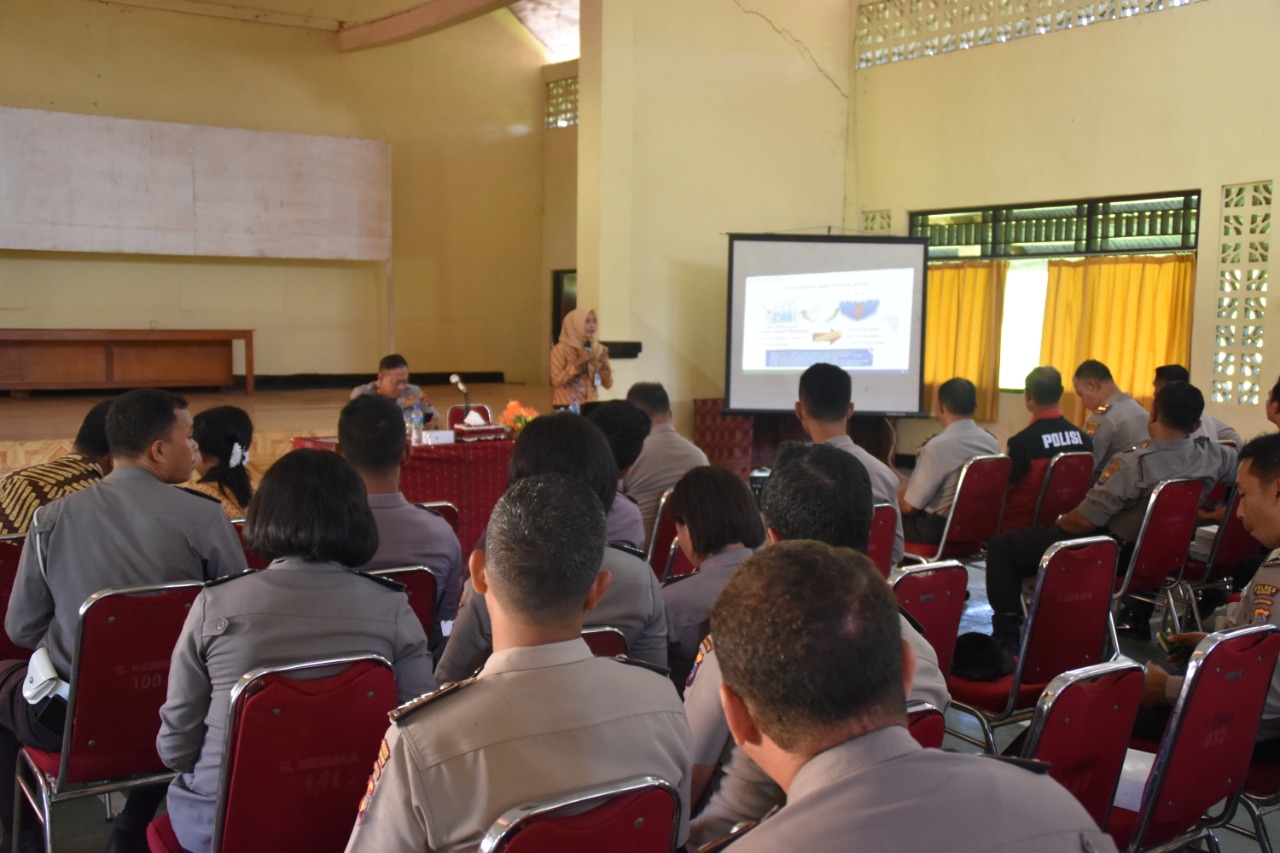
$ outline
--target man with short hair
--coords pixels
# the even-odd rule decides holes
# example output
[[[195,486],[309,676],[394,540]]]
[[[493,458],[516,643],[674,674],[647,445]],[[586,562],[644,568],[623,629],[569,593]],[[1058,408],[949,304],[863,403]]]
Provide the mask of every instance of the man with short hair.
[[[993,615],[993,636],[1005,649],[1017,654],[1023,621],[1021,596],[1023,579],[1035,576],[1044,551],[1055,542],[1101,533],[1115,537],[1122,546],[1120,565],[1123,569],[1139,534],[1150,494],[1161,481],[1172,479],[1200,479],[1207,490],[1218,482],[1234,483],[1236,454],[1232,448],[1204,439],[1192,440],[1188,435],[1198,426],[1204,398],[1198,389],[1183,382],[1170,382],[1156,396],[1148,425],[1151,438],[1134,448],[1117,453],[1082,502],[1070,512],[1059,517],[1054,527],[1026,528],[996,535],[988,545],[986,584]],[[1133,636],[1149,639],[1149,626],[1142,617],[1151,611],[1129,605],[1127,629]]]
[[[1095,462],[1093,476],[1099,477],[1114,454],[1138,445],[1149,437],[1147,429],[1148,415],[1145,409],[1129,395],[1121,391],[1116,384],[1108,367],[1100,361],[1089,359],[1078,366],[1073,377],[1073,388],[1088,413],[1083,429],[1092,442],[1092,450]]]
[[[746,561],[729,581],[713,609],[712,622],[725,682],[719,692],[734,740],[786,791],[786,805],[731,845],[734,851],[945,850],[955,853],[991,853],[1115,851],[1113,841],[1097,827],[1079,802],[1049,776],[986,757],[922,749],[908,732],[904,701],[912,680],[913,647],[900,638],[893,595],[866,556],[815,542],[794,542],[768,548]],[[779,643],[772,627],[780,624],[805,626]]]
[[[112,458],[106,439],[106,415],[112,401],[105,400],[92,407],[84,419],[73,442],[71,453],[49,461],[13,471],[0,479],[0,535],[25,534],[36,509],[59,498],[97,483],[112,470]]]
[[[363,479],[378,531],[379,545],[376,553],[363,569],[377,569],[411,565],[423,565],[431,569],[438,579],[437,601],[433,613],[434,624],[424,626],[435,648],[441,641],[441,622],[450,622],[456,617],[461,590],[461,547],[452,527],[439,513],[409,503],[400,490],[400,474],[410,452],[399,407],[390,399],[374,395],[354,397],[341,411],[338,426],[339,449]]]
[[[865,550],[872,517],[871,485],[865,469],[853,456],[829,445],[788,443],[779,448],[775,466],[760,498],[770,546],[788,540],[811,539],[837,547]],[[691,835],[695,843],[704,844],[726,834],[739,821],[758,819],[783,800],[783,793],[739,747],[733,745],[716,788],[694,821]],[[718,696],[722,682],[713,633],[704,642],[686,687],[685,705],[694,739],[693,797],[696,803],[712,779],[730,735]],[[921,634],[902,618],[901,635],[912,646],[919,661],[912,680],[909,699],[927,702],[944,711],[951,700],[934,650]],[[793,635],[781,636],[771,630],[771,641],[779,645],[790,643]]]
[[[1213,441],[1221,441],[1230,442],[1239,448],[1243,443],[1241,436],[1234,428],[1206,412],[1201,415],[1201,425],[1191,434],[1191,438],[1205,437]],[[1170,364],[1157,367],[1153,379],[1153,388],[1156,393],[1167,383],[1173,381],[1190,382],[1189,372],[1183,365]]]
[[[637,502],[641,512],[646,547],[656,522],[659,501],[663,493],[669,489],[691,468],[708,464],[708,459],[703,451],[676,432],[671,422],[672,417],[670,401],[665,388],[658,382],[642,382],[631,385],[625,400],[637,406],[649,416],[652,427],[639,457],[623,479],[623,492]]]
[[[398,354],[389,354],[380,360],[377,377],[374,381],[357,386],[352,391],[350,396],[353,400],[361,396],[377,395],[391,400],[397,403],[403,412],[407,412],[415,405],[419,405],[423,411],[424,425],[429,428],[439,424],[439,416],[428,399],[424,396],[420,387],[409,382],[409,368],[405,358]]]
[[[804,370],[800,378],[795,412],[805,432],[815,444],[827,444],[850,454],[864,466],[870,479],[873,502],[892,506],[895,513],[895,534],[890,565],[898,565],[902,560],[904,540],[902,518],[898,511],[897,496],[901,483],[895,471],[855,443],[848,433],[848,422],[854,413],[851,378],[847,372],[833,364],[817,363]]]
[[[917,451],[915,467],[907,484],[898,490],[898,504],[902,517],[906,541],[939,544],[946,526],[947,517],[955,498],[961,467],[972,457],[999,453],[998,443],[993,435],[978,425],[973,418],[977,403],[976,387],[967,379],[958,377],[947,380],[938,388],[939,421],[944,430],[927,440]]]
[[[1010,488],[1007,496],[1002,529],[1006,531],[1025,527],[1032,523],[1032,515],[1050,462],[1057,454],[1069,452],[1091,452],[1093,442],[1063,416],[1058,405],[1064,390],[1060,373],[1053,366],[1038,366],[1025,377],[1024,404],[1033,417],[1028,426],[1009,438],[1007,445],[1011,461]]]
[[[586,417],[599,428],[607,440],[613,457],[619,471],[618,493],[607,515],[608,525],[608,541],[644,550],[647,543],[641,512],[635,500],[622,492],[624,479],[641,454],[651,429],[651,421],[644,411],[637,406],[624,400],[614,400],[593,404]]]
[[[185,399],[166,390],[145,389],[127,392],[113,401],[106,418],[106,436],[115,465],[111,473],[93,488],[81,490],[38,509],[33,518],[5,618],[5,629],[15,644],[46,653],[61,682],[70,678],[80,607],[88,597],[99,590],[183,581],[204,581],[246,570],[244,551],[235,532],[216,499],[170,487],[187,481],[193,469],[196,447],[191,439],[192,419]],[[12,768],[20,744],[57,752],[63,733],[54,706],[66,698],[49,697],[36,706],[22,695],[27,662],[7,662],[0,666],[0,767]],[[165,784],[134,789],[123,812],[116,818],[110,850],[146,850],[145,829],[166,790]],[[10,831],[13,805],[13,773],[0,773],[0,817]]]
[[[490,520],[487,552],[474,552],[470,559],[471,584],[490,601],[494,652],[475,677],[402,706],[394,715],[347,847],[348,853],[473,849],[493,822],[509,808],[575,790],[640,775],[654,775],[671,783],[680,792],[678,847],[687,839],[689,807],[689,730],[674,687],[661,674],[615,659],[594,657],[581,636],[583,614],[595,607],[611,578],[599,568],[605,547],[605,519],[600,500],[587,485],[560,474],[540,474],[515,482],[495,507]]]

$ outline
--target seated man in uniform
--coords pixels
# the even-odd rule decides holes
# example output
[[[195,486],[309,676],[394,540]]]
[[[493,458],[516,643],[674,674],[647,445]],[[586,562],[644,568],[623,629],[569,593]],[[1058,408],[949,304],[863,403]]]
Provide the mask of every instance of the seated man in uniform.
[[[851,455],[830,446],[792,443],[781,446],[774,469],[760,499],[770,545],[786,540],[811,539],[838,547],[865,549],[871,521],[871,489],[865,470]],[[784,799],[783,793],[740,747],[732,745],[720,701],[721,678],[712,635],[706,638],[686,688],[685,705],[694,739],[694,802],[700,801],[702,791],[713,782],[715,786],[704,808],[695,818],[691,837],[699,845],[726,835],[736,822],[758,819]],[[918,661],[908,698],[927,702],[944,711],[951,701],[935,651],[922,635],[902,618],[901,637],[913,646]],[[712,778],[727,745],[731,748],[718,781]]]
[[[1265,412],[1267,420],[1280,429],[1280,381],[1279,379],[1268,394],[1265,406]]]
[[[23,534],[27,532],[32,516],[36,509],[54,500],[97,483],[112,470],[112,459],[106,438],[105,426],[107,413],[112,401],[108,399],[93,406],[84,419],[72,445],[71,453],[46,462],[13,471],[0,479],[0,535]]]
[[[1232,442],[1237,448],[1243,444],[1241,436],[1233,427],[1206,412],[1202,414],[1200,427],[1192,433],[1191,438],[1206,437],[1213,441]],[[1181,365],[1171,364],[1157,367],[1153,381],[1153,388],[1156,393],[1167,383],[1173,381],[1190,382],[1189,371]]]
[[[907,484],[898,491],[898,500],[906,540],[911,542],[940,543],[955,495],[962,466],[972,457],[1000,453],[998,443],[993,435],[977,425],[973,418],[977,405],[976,387],[969,380],[957,377],[948,380],[939,387],[938,396],[939,410],[938,420],[944,426],[942,432],[932,437],[917,451],[915,467]]]
[[[786,806],[730,846],[733,851],[932,851],[991,853],[1115,851],[1113,841],[1097,827],[1080,803],[1047,775],[990,758],[921,748],[907,731],[904,698],[912,683],[913,647],[901,639],[893,595],[867,557],[810,541],[771,546],[747,561],[730,580],[711,613],[724,679],[720,694],[733,738],[786,792]],[[774,625],[805,625],[779,642]]]
[[[1140,444],[1147,439],[1147,412],[1138,402],[1118,388],[1108,367],[1099,361],[1090,359],[1083,362],[1077,367],[1073,379],[1073,388],[1088,413],[1083,429],[1091,440],[1095,463],[1093,475],[1099,477],[1114,454]]]
[[[350,396],[353,400],[360,396],[375,395],[384,397],[397,403],[404,412],[409,411],[415,404],[422,408],[425,429],[438,428],[440,424],[439,416],[428,399],[424,397],[420,387],[409,382],[409,369],[406,359],[398,354],[390,354],[380,360],[377,377],[374,381],[357,386],[352,391]]]
[[[455,618],[461,593],[461,547],[451,525],[438,513],[409,503],[400,491],[400,471],[409,459],[409,448],[399,408],[392,400],[375,395],[355,397],[341,411],[338,426],[339,449],[364,481],[378,532],[378,549],[369,562],[360,568],[365,570],[424,564],[437,576],[437,599],[433,614],[433,625],[423,625],[435,649],[441,641],[441,622],[450,622]]]
[[[34,515],[5,618],[5,629],[14,643],[47,655],[60,680],[70,678],[80,607],[90,595],[104,589],[187,581],[204,581],[246,570],[245,556],[238,537],[217,500],[168,485],[186,483],[194,467],[196,447],[192,439],[192,418],[184,398],[161,389],[127,391],[113,402],[107,414],[106,435],[114,463],[112,473],[92,488],[81,490],[40,508]],[[55,704],[66,700],[54,695],[33,706],[23,695],[28,663],[10,661],[0,666],[0,767],[13,768],[20,743],[53,752],[60,749],[63,735]],[[114,826],[110,851],[148,850],[144,832],[167,788],[163,783],[134,789]],[[0,773],[0,818],[10,830],[13,804],[13,773]]]
[[[895,509],[895,535],[891,560],[894,567],[902,561],[904,539],[902,517],[897,511],[897,496],[901,483],[896,472],[854,442],[848,433],[848,422],[854,411],[851,395],[851,379],[848,373],[835,365],[818,362],[805,370],[799,381],[799,399],[795,405],[796,415],[809,438],[816,444],[827,444],[849,453],[863,465],[869,475],[873,501],[878,504],[888,504]]]
[[[678,434],[671,422],[672,416],[669,397],[662,384],[654,382],[642,382],[631,385],[625,400],[637,406],[649,416],[652,427],[639,458],[623,478],[623,492],[634,500],[640,508],[646,547],[656,521],[659,501],[663,493],[670,488],[691,468],[709,464],[705,453],[694,444]]]
[[[624,544],[643,551],[647,542],[644,534],[642,514],[635,500],[622,492],[625,477],[642,453],[645,441],[651,430],[650,418],[638,407],[624,400],[614,400],[592,404],[586,417],[605,435],[619,472],[618,491],[608,516],[608,542]]]
[[[1031,424],[1008,439],[1008,454],[1011,458],[1010,485],[1003,522],[1003,531],[1029,526],[1049,463],[1059,453],[1080,451],[1089,452],[1093,448],[1090,439],[1062,415],[1058,405],[1064,390],[1059,372],[1051,366],[1041,366],[1033,369],[1026,377],[1024,396],[1026,408],[1032,415]]]
[[[477,676],[409,703],[396,710],[347,847],[348,853],[411,853],[472,849],[499,815],[515,806],[636,775],[654,775],[675,785],[682,799],[677,846],[686,840],[689,805],[690,734],[675,688],[662,674],[615,659],[594,657],[581,636],[583,614],[595,606],[611,580],[599,567],[605,546],[605,515],[598,497],[583,483],[555,473],[522,479],[510,487],[491,515],[487,552],[474,552],[470,564],[472,584],[490,600],[494,652]]]
[[[1229,447],[1204,439],[1192,440],[1189,435],[1199,423],[1204,398],[1198,389],[1183,382],[1170,382],[1156,396],[1148,426],[1151,438],[1134,448],[1117,453],[1079,506],[1059,518],[1053,527],[1020,529],[997,535],[989,542],[986,578],[988,597],[993,610],[993,637],[1012,654],[1018,651],[1022,622],[1022,579],[1034,577],[1045,550],[1055,542],[1102,533],[1116,538],[1122,546],[1120,569],[1124,568],[1140,530],[1150,494],[1161,481],[1182,478],[1200,479],[1208,490],[1217,482],[1235,482],[1236,452]],[[1143,620],[1144,610],[1132,605],[1125,621],[1134,637],[1149,639],[1149,625]]]

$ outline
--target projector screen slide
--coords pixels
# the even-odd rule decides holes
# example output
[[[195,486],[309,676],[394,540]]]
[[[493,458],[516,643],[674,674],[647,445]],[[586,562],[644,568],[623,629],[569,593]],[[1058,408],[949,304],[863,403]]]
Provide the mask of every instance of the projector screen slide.
[[[732,412],[791,411],[796,400],[798,376],[813,363],[835,364],[850,373],[856,410],[864,414],[923,415],[921,376],[926,245],[924,239],[758,235],[730,235],[728,342],[726,373],[726,410]]]

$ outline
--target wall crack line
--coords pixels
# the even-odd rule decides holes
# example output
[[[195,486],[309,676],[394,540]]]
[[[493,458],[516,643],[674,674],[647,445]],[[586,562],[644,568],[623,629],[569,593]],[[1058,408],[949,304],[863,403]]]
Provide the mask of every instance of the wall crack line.
[[[762,20],[782,38],[794,46],[835,89],[847,101],[849,94],[822,65],[808,46],[802,41],[795,37],[789,29],[779,27],[766,15],[758,11],[746,8],[740,0],[729,0],[746,15],[758,17]]]

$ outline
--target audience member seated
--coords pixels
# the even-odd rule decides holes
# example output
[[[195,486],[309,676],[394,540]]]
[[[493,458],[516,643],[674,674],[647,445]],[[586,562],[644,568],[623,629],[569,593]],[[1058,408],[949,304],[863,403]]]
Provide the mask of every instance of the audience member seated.
[[[593,404],[587,416],[606,437],[619,472],[618,492],[609,514],[608,540],[643,550],[646,544],[641,513],[635,500],[622,493],[622,481],[638,459],[651,428],[649,419],[642,410],[629,402],[616,400]]]
[[[1270,553],[1259,568],[1239,601],[1229,604],[1225,614],[1219,617],[1215,630],[1224,630],[1250,624],[1280,624],[1280,611],[1275,608],[1276,591],[1280,589],[1280,432],[1255,437],[1240,450],[1236,486],[1239,496],[1238,515],[1245,527]],[[1148,663],[1144,705],[1162,709],[1161,717],[1165,720],[1181,689],[1183,678],[1171,675],[1155,663]],[[1280,741],[1280,665],[1270,684],[1258,733],[1258,741]],[[1170,636],[1172,643],[1183,643],[1192,649],[1206,636],[1203,632],[1186,632]],[[1178,662],[1185,661],[1185,656],[1177,655],[1169,659]]]
[[[1045,774],[990,758],[921,748],[907,731],[904,699],[912,684],[913,647],[901,639],[893,595],[869,559],[850,550],[808,541],[771,546],[746,562],[730,580],[711,614],[723,675],[722,702],[733,738],[786,793],[786,806],[730,846],[735,851],[947,850],[951,853],[1115,851],[1113,841],[1095,825],[1078,800]],[[805,626],[778,641],[775,625]]]
[[[1008,531],[1030,525],[1042,484],[1050,462],[1057,454],[1068,452],[1092,452],[1092,441],[1062,415],[1058,405],[1064,390],[1059,371],[1051,366],[1041,366],[1033,369],[1026,377],[1024,393],[1025,406],[1032,416],[1030,425],[1008,439],[1008,454],[1011,459],[1010,486],[1004,513],[1003,530]]]
[[[341,411],[338,426],[339,450],[361,477],[377,529],[377,551],[365,562],[357,565],[366,570],[423,564],[437,573],[437,598],[432,625],[422,627],[430,633],[433,649],[442,641],[441,623],[455,619],[461,592],[462,555],[459,542],[451,525],[439,513],[409,503],[400,491],[400,470],[408,462],[410,450],[399,409],[391,400],[377,396],[363,396],[351,400]]]
[[[1221,441],[1230,442],[1239,448],[1243,443],[1241,436],[1234,428],[1206,412],[1202,414],[1200,427],[1191,434],[1192,438],[1205,437],[1213,441]],[[1190,382],[1190,373],[1183,365],[1171,364],[1157,367],[1153,381],[1153,388],[1156,393],[1167,383],[1173,381]]]
[[[890,563],[895,566],[902,561],[904,536],[902,518],[898,510],[897,497],[901,484],[898,474],[889,466],[855,443],[848,433],[848,422],[855,411],[851,396],[851,379],[848,373],[835,365],[818,362],[805,370],[799,381],[799,399],[795,405],[795,412],[805,432],[814,443],[831,445],[852,455],[864,466],[870,479],[873,502],[891,505],[896,514],[894,543]]]
[[[960,471],[966,461],[975,456],[1000,453],[996,438],[972,419],[977,406],[976,388],[969,380],[957,377],[948,380],[939,387],[938,396],[939,420],[944,430],[929,439],[917,450],[915,467],[907,484],[898,491],[898,500],[906,541],[939,544],[945,529],[947,517],[955,497]]]
[[[393,664],[400,703],[436,689],[426,637],[399,583],[349,570],[368,561],[378,547],[378,531],[360,479],[348,463],[329,451],[302,449],[286,454],[268,470],[248,511],[245,544],[272,563],[265,569],[211,582],[196,598],[174,650],[156,745],[162,761],[180,774],[169,786],[167,804],[174,832],[186,851],[206,853],[211,846],[232,689],[243,675],[255,667],[365,654],[379,655]]]
[[[584,417],[566,411],[536,418],[520,432],[513,448],[510,466],[510,484],[544,473],[560,473],[585,484],[598,496],[602,508],[615,506],[617,470],[607,442],[600,430]],[[667,663],[666,623],[660,584],[647,562],[612,546],[606,548],[599,568],[613,577],[594,611],[584,617],[587,625],[616,627],[624,634],[632,657],[663,666]],[[453,630],[436,672],[441,682],[462,680],[476,671],[490,654],[492,631],[486,596],[469,582],[464,584],[462,601]],[[483,553],[488,549],[487,534],[476,551]]]
[[[760,498],[770,546],[784,540],[809,539],[863,551],[866,546],[872,515],[870,484],[864,468],[850,455],[830,446],[789,443],[780,446],[773,471]],[[685,705],[694,739],[693,799],[696,804],[710,783],[727,744],[732,748],[704,809],[695,818],[691,833],[694,841],[701,844],[723,836],[739,821],[757,820],[785,799],[782,790],[738,747],[730,744],[729,732],[719,697],[722,682],[713,633],[706,638],[686,689]],[[925,701],[945,711],[951,700],[933,647],[902,618],[900,635],[912,646],[919,661],[910,690],[910,699]],[[799,631],[798,623],[775,622],[795,627],[784,634],[772,629],[767,634],[769,641],[784,646]]]
[[[249,449],[253,434],[253,426],[248,414],[242,409],[232,406],[221,406],[201,412],[193,418],[193,438],[197,446],[195,469],[196,481],[187,488],[218,500],[227,516],[232,519],[243,518],[252,496],[252,487],[246,466],[249,461]]]
[[[1094,458],[1094,476],[1099,477],[1114,454],[1140,444],[1149,437],[1147,429],[1148,415],[1145,409],[1129,395],[1121,391],[1116,384],[1108,367],[1099,361],[1090,359],[1083,362],[1077,367],[1073,379],[1073,389],[1088,413],[1084,427],[1085,434],[1091,439]]]
[[[675,785],[682,798],[677,846],[686,841],[690,800],[690,734],[675,690],[661,675],[619,660],[594,657],[581,636],[584,615],[598,605],[610,583],[610,572],[600,570],[607,526],[599,498],[585,483],[557,474],[543,474],[516,481],[493,510],[488,550],[471,555],[471,586],[489,603],[494,651],[475,678],[418,699],[395,712],[347,848],[348,853],[420,853],[425,850],[473,850],[490,825],[509,808],[577,789],[637,775],[654,775]]]
[[[1280,379],[1276,383],[1272,388],[1268,394],[1265,406],[1265,412],[1267,420],[1280,429]]]
[[[106,438],[105,426],[107,413],[112,401],[106,400],[94,405],[85,417],[73,442],[71,453],[46,462],[13,471],[0,478],[0,536],[26,533],[36,509],[59,498],[97,483],[112,470],[112,459]]]
[[[92,594],[104,589],[187,581],[205,581],[246,570],[246,562],[238,536],[215,500],[170,487],[187,481],[193,470],[195,446],[191,439],[192,419],[184,398],[163,390],[134,390],[117,397],[107,413],[106,435],[115,468],[93,488],[81,490],[36,510],[5,618],[5,629],[15,644],[37,650],[33,659],[45,655],[61,681],[69,679],[81,605]],[[13,768],[20,744],[55,752],[61,748],[63,728],[41,722],[58,717],[45,703],[65,703],[65,693],[32,706],[22,695],[28,663],[7,662],[0,666],[0,767]],[[145,829],[164,795],[164,784],[133,789],[124,810],[115,820],[111,850],[146,851]],[[14,802],[14,773],[0,771],[0,816],[9,833]]]
[[[409,370],[407,362],[404,357],[398,354],[390,354],[381,359],[376,379],[372,382],[357,386],[351,392],[351,400],[363,396],[377,395],[392,400],[398,404],[403,412],[407,412],[418,404],[422,409],[425,427],[429,429],[440,427],[440,418],[430,401],[424,396],[420,387],[409,382]]]
[[[625,399],[638,407],[649,417],[652,427],[639,458],[623,478],[623,491],[637,503],[641,512],[646,546],[652,534],[662,494],[673,486],[685,472],[694,467],[708,464],[708,459],[703,451],[676,432],[673,425],[670,401],[665,388],[658,382],[643,382],[632,385]]]
[[[722,587],[734,570],[764,543],[764,528],[753,496],[748,486],[734,473],[724,468],[700,466],[690,470],[675,485],[669,500],[678,535],[679,547],[697,569],[694,573],[669,580],[662,589],[668,633],[668,658],[673,682],[682,689],[696,657],[700,643],[709,631],[708,614]]]
[[[1053,527],[1025,528],[997,535],[989,542],[986,577],[988,597],[993,610],[993,636],[1007,651],[1018,652],[1022,622],[1022,579],[1034,577],[1045,550],[1055,542],[1100,533],[1113,536],[1121,543],[1120,569],[1125,567],[1138,537],[1150,494],[1161,481],[1182,478],[1200,479],[1208,490],[1217,482],[1235,482],[1236,450],[1205,439],[1192,440],[1189,436],[1199,422],[1204,400],[1200,390],[1184,382],[1169,382],[1157,393],[1149,421],[1150,439],[1136,447],[1116,454],[1079,506],[1059,518]],[[1149,640],[1148,609],[1131,604],[1121,616],[1129,634]]]

